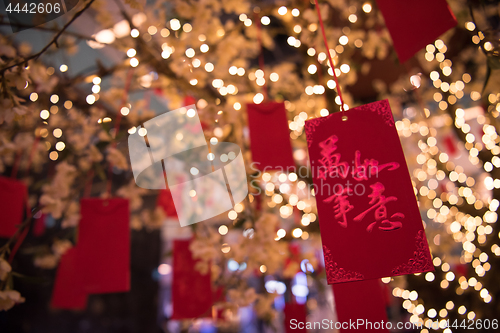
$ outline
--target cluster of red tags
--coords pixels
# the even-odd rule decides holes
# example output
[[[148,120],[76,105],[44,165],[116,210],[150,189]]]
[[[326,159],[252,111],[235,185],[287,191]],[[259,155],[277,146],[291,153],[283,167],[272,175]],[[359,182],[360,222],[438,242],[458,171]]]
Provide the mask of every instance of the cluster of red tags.
[[[386,321],[387,291],[380,282],[379,278],[432,271],[433,266],[413,188],[388,100],[356,107],[348,111],[306,121],[305,127],[322,239],[327,281],[332,284],[339,321],[346,322],[360,318],[373,322]],[[68,309],[85,309],[88,294],[95,294],[130,291],[130,245],[128,201],[123,199],[81,199],[81,216],[77,245],[62,256],[57,273],[52,302],[53,307]],[[419,50],[455,25],[456,21],[445,0],[398,1],[394,0],[377,0],[401,62],[408,60]],[[286,110],[283,103],[266,102],[259,104],[248,104],[247,108],[253,164],[259,170],[289,170],[295,167],[290,141]],[[210,308],[216,298],[211,292],[210,274],[203,275],[194,269],[196,261],[192,258],[188,240],[175,240],[173,251],[173,319],[193,318],[211,316]],[[26,200],[26,187],[17,181],[0,177],[0,210],[3,216],[0,226],[0,237],[10,237],[16,232],[16,223],[21,221]],[[285,306],[285,318],[288,324],[291,319],[305,322],[306,310],[304,305],[290,303]],[[171,205],[165,210],[171,216],[174,209]]]
[[[386,308],[389,300],[387,287],[381,283],[380,278],[433,271],[433,264],[411,180],[388,100],[384,100],[354,108],[348,111],[306,121],[305,128],[321,235],[327,280],[333,287],[338,321],[344,323],[363,319],[369,322],[387,322]],[[456,25],[456,20],[445,0],[404,1],[388,0],[376,0],[383,15],[400,62],[405,62],[421,49],[445,32]],[[295,167],[291,153],[287,127],[285,107],[276,102],[247,106],[253,162],[262,170],[278,169],[285,170]],[[291,303],[285,306],[285,329],[291,332],[290,319],[305,322],[306,307],[299,304]],[[353,330],[348,327],[340,330],[346,332]],[[367,328],[366,332],[381,331]]]

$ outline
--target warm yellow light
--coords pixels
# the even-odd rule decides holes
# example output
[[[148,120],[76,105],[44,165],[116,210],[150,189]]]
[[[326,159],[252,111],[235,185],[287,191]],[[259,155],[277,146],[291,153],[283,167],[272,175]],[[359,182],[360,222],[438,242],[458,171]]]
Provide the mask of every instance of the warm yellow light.
[[[228,227],[225,225],[221,225],[218,230],[221,235],[226,235],[228,232]]]

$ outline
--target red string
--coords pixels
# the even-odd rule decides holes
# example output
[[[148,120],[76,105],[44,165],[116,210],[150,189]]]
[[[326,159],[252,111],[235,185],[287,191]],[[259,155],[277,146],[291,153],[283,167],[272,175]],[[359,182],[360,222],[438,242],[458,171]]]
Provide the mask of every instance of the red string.
[[[112,147],[115,148],[117,144],[115,140],[119,130],[120,124],[122,118],[121,107],[125,106],[128,98],[128,94],[132,79],[133,75],[133,68],[130,68],[127,73],[124,89],[124,93],[120,105],[120,110],[118,111],[114,129]],[[106,191],[109,198],[111,191],[111,185],[112,170],[113,166],[110,162],[108,169],[108,173]]]
[[[254,16],[256,22],[257,30],[257,38],[259,45],[260,50],[259,59],[259,65],[260,69],[264,72],[264,58],[262,40],[262,30],[261,23],[259,15],[255,11]],[[264,100],[267,100],[268,98],[267,90],[267,86],[265,82],[264,81],[263,90]]]
[[[328,46],[325,30],[323,21],[321,15],[320,9],[319,7],[318,0],[314,0],[319,20],[320,26],[322,33],[324,44],[326,48],[326,52],[329,60],[333,75],[335,81],[338,94],[341,103],[340,108],[343,113],[344,111],[344,103],[341,91],[340,85],[339,85],[337,76],[335,72],[335,69],[332,57],[331,58],[330,50]]]
[[[321,64],[319,61],[319,60],[316,56],[316,60],[318,67],[318,80],[322,85],[323,83],[323,72]],[[325,106],[328,106],[328,99],[326,94],[323,94],[325,102]]]
[[[20,165],[22,154],[23,153],[19,152],[16,155],[16,156],[13,167],[11,174],[11,178],[16,178]]]
[[[84,197],[90,197],[91,193],[92,186],[92,182],[94,177],[94,171],[92,167],[88,170],[86,178],[87,178],[87,180],[85,186],[84,193]]]
[[[15,255],[23,242],[28,233],[29,229],[29,225],[24,228],[24,229],[19,235],[16,242],[11,251],[9,257],[8,262],[11,263],[12,263],[13,260]]]

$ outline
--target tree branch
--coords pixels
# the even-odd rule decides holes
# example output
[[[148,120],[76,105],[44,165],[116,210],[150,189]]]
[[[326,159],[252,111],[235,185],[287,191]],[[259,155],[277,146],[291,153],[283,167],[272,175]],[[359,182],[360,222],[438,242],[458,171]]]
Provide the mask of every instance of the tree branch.
[[[36,29],[41,31],[54,32],[59,32],[59,29],[55,28],[51,28],[42,26],[38,26],[34,27],[30,25],[26,24],[18,23],[12,23],[0,22],[0,26],[13,26],[21,28],[31,28]],[[70,31],[63,31],[63,34],[74,37],[79,39],[88,40],[94,41],[97,42],[94,37],[88,36],[74,32]]]
[[[9,65],[5,67],[0,69],[0,76],[7,70],[20,65],[25,64],[30,60],[36,59],[50,48],[53,44],[57,44],[58,39],[73,22],[85,11],[90,7],[95,0],[90,0],[84,7],[73,15],[73,16],[62,28],[52,39],[43,49],[36,53],[28,57],[22,61],[20,61],[12,65]]]

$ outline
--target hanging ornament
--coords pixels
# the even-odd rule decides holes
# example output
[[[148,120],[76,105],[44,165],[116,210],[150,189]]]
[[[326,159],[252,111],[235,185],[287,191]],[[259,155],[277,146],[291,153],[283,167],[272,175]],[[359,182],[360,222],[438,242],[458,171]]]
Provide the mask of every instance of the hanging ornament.
[[[295,167],[289,133],[288,124],[284,103],[278,102],[264,102],[260,104],[247,104],[248,121],[250,136],[252,158],[255,168],[262,171],[281,170],[286,172],[288,168],[293,168]]]
[[[86,198],[81,200],[81,218],[77,245],[78,249],[78,263],[81,267],[81,271],[85,284],[85,291],[90,294],[121,292],[126,292],[130,290],[130,254],[129,205],[128,200],[115,198],[109,199]]]
[[[166,190],[160,190],[157,200],[156,205],[162,208],[164,212],[167,217],[176,218],[177,218],[177,214],[174,202],[172,196],[172,195],[169,189],[164,189]]]
[[[212,314],[213,297],[210,274],[210,270],[205,274],[201,274],[195,267],[197,260],[194,259],[189,248],[190,240],[175,240],[173,247],[173,272],[172,291],[173,313],[171,319],[179,320],[180,319],[188,319],[206,317],[210,317]]]
[[[17,180],[3,177],[0,177],[0,210],[1,214],[0,219],[0,237],[10,238],[15,234],[23,218],[27,201],[27,190],[25,184]]]
[[[83,310],[86,308],[88,295],[85,291],[84,282],[82,272],[82,268],[78,260],[77,248],[71,248],[64,253],[61,258],[58,266],[52,296],[51,304],[52,308],[78,310]]]
[[[399,61],[402,63],[408,60],[417,52],[428,44],[432,43],[441,35],[450,29],[456,26],[457,22],[446,1],[447,0],[431,0],[409,1],[387,0],[377,0],[378,6],[383,15],[385,22],[393,41],[393,45],[398,55]]]
[[[286,303],[284,309],[284,325],[286,333],[305,333],[308,331],[305,324],[307,321],[307,309],[305,304],[300,304],[295,301]]]
[[[389,333],[386,309],[387,305],[384,295],[383,287],[379,279],[373,279],[364,281],[352,282],[340,284],[335,284],[332,286],[334,295],[335,307],[340,325],[340,332],[364,332],[371,333],[384,332]]]
[[[434,270],[413,187],[388,101],[384,100],[354,108],[348,111],[306,121],[305,127],[314,184],[314,193],[317,203],[327,278],[329,284],[425,272]]]

